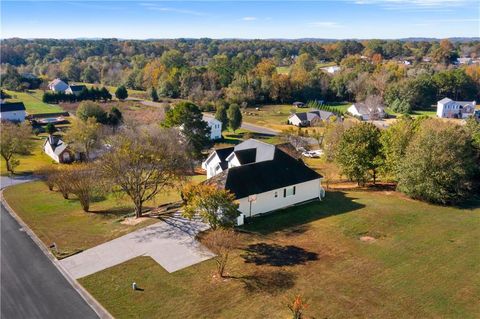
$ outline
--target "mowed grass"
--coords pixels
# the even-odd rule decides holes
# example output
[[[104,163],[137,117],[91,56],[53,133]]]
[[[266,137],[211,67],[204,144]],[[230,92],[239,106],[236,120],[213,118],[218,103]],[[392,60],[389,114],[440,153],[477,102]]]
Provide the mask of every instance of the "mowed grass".
[[[43,144],[46,138],[46,134],[42,134],[38,136],[32,135],[33,146],[30,154],[26,155],[20,155],[17,157],[19,160],[19,165],[14,170],[15,174],[19,174],[19,175],[32,173],[36,170],[43,166],[49,165],[53,165],[54,161],[48,156],[43,152]],[[0,174],[5,175],[9,174],[7,170],[5,161],[2,156],[0,163]]]
[[[63,109],[59,105],[51,104],[47,104],[42,102],[43,90],[32,90],[25,92],[19,92],[6,90],[4,91],[12,97],[11,101],[20,101],[24,103],[26,110],[28,114],[53,113],[63,112]]]
[[[32,229],[48,247],[55,241],[62,256],[84,250],[158,221],[157,219],[149,218],[134,226],[121,224],[124,217],[133,214],[133,206],[128,199],[108,194],[103,198],[99,198],[91,204],[89,213],[83,212],[77,199],[72,195],[70,200],[65,200],[59,192],[49,191],[46,185],[40,181],[17,185],[7,188],[4,192],[5,199],[13,209]],[[145,207],[155,207],[161,204],[178,201],[180,197],[178,189],[161,193],[152,201],[146,203]],[[201,174],[193,178],[194,183],[205,179]]]
[[[441,207],[407,199],[395,192],[353,192],[328,192],[325,200],[289,209],[256,219],[245,228],[256,233],[243,234],[238,249],[231,256],[227,271],[230,278],[219,280],[213,277],[215,264],[212,260],[169,274],[149,257],[141,257],[81,279],[80,283],[117,318],[291,318],[287,305],[299,293],[309,306],[305,311],[306,318],[478,318],[480,314],[480,263],[480,201],[473,201],[470,208]],[[370,236],[377,239],[371,244],[358,239],[362,236]],[[130,285],[134,280],[143,291],[132,291]]]
[[[115,93],[117,89],[117,87],[115,86],[111,86],[99,84],[88,83],[80,82],[74,83],[84,85],[88,88],[92,87],[93,86],[100,87],[100,88],[105,86],[112,96],[114,99],[115,97]],[[147,92],[145,91],[139,90],[127,89],[129,96],[129,97],[146,98],[147,96]]]

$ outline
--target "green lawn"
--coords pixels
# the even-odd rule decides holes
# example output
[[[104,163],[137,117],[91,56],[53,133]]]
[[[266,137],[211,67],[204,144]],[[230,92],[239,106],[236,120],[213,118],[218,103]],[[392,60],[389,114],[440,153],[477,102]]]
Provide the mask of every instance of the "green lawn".
[[[460,208],[435,206],[408,199],[394,192],[328,192],[324,201],[290,209],[257,219],[245,228],[258,234],[244,234],[238,249],[231,257],[227,270],[231,277],[222,281],[212,277],[215,265],[212,260],[170,274],[148,257],[141,257],[81,279],[80,283],[117,318],[290,318],[286,303],[299,293],[309,306],[305,312],[308,318],[478,318],[480,314],[480,263],[480,201],[471,202],[476,208]],[[369,244],[358,239],[367,235],[377,239]],[[143,291],[132,291],[130,285],[134,280]]]
[[[65,200],[59,192],[51,191],[40,181],[8,187],[4,192],[5,199],[14,210],[32,229],[46,245],[50,246],[52,242],[56,243],[60,251],[60,257],[92,247],[157,221],[156,219],[148,219],[135,226],[124,225],[119,222],[126,216],[133,214],[133,206],[128,199],[110,195],[98,200],[91,205],[91,212],[87,213],[83,212],[77,199],[73,197],[69,200]],[[155,200],[147,203],[145,207],[153,207],[162,204],[180,200],[179,191],[168,191],[158,195]],[[194,176],[194,181],[199,181],[205,179],[203,175]]]
[[[53,166],[54,161],[48,156],[43,152],[43,144],[47,134],[41,134],[37,136],[32,135],[33,145],[32,149],[31,154],[27,155],[23,155],[17,156],[20,162],[19,166],[15,168],[15,174],[24,174],[33,173],[37,169],[43,166],[52,164]],[[3,175],[9,174],[6,168],[5,160],[1,157],[0,166],[0,174]]]
[[[129,97],[146,98],[148,92],[140,90],[127,89],[128,91]],[[113,97],[115,97],[115,92],[117,88],[118,87],[113,86],[105,86]],[[99,84],[85,83],[79,82],[75,84],[81,84],[85,85],[89,88],[93,86],[103,87],[105,85]]]
[[[27,113],[31,114],[48,113],[52,113],[63,112],[63,109],[59,105],[51,104],[47,104],[42,102],[43,90],[32,90],[25,92],[20,92],[5,90],[5,92],[11,96],[13,101],[17,100],[23,102],[26,108]]]

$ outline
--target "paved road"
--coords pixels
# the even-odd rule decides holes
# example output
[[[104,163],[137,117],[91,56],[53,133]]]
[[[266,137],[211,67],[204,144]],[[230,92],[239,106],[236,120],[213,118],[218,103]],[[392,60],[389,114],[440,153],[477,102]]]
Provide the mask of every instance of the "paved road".
[[[213,254],[206,249],[194,238],[199,232],[208,229],[208,225],[196,220],[191,221],[179,216],[175,216],[133,232],[61,260],[62,266],[76,279],[89,275],[124,262],[139,256],[150,256],[158,263],[169,272],[173,272],[211,258]]]
[[[61,318],[78,319],[99,318],[96,314],[73,288],[52,263],[26,233],[20,230],[20,226],[1,205],[1,269],[0,273],[1,285],[1,301],[0,318],[5,319],[21,319],[25,318],[46,319]]]
[[[14,185],[31,181],[37,179],[33,176],[31,175],[17,176],[13,175],[11,176],[0,176],[0,189],[2,189],[6,187]]]
[[[281,132],[272,129],[249,123],[242,122],[241,128],[247,130],[261,134],[272,135],[274,136],[279,134]],[[214,117],[210,114],[205,114],[204,112],[204,119],[207,118],[212,118]]]

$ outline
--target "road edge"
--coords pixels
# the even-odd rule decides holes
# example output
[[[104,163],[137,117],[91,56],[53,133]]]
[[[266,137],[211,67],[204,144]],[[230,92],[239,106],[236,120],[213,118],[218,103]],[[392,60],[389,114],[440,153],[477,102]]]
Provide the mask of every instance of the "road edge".
[[[9,214],[18,222],[28,235],[53,264],[59,271],[62,275],[77,292],[85,301],[95,312],[101,319],[114,319],[114,317],[91,295],[84,287],[80,285],[76,279],[74,279],[55,257],[41,240],[37,236],[23,220],[19,217],[11,207],[6,200],[3,193],[4,189],[0,190],[0,200],[6,209]]]

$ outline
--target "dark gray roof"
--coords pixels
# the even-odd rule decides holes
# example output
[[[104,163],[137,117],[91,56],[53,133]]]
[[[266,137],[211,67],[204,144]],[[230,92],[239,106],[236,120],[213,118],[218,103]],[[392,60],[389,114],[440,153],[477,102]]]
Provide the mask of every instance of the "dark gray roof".
[[[233,152],[234,148],[235,147],[227,147],[229,148],[216,149],[215,151],[217,155],[223,163],[224,160],[225,161],[228,156],[229,155]]]
[[[236,151],[234,151],[235,155],[240,163],[242,165],[243,165],[255,162],[256,158],[256,151],[258,151],[254,148],[250,149],[248,149]]]
[[[301,121],[311,121],[315,118],[318,117],[323,120],[326,120],[330,117],[334,115],[332,112],[325,111],[321,110],[317,110],[313,111],[293,114],[293,116],[297,116],[297,118]]]
[[[70,85],[70,88],[72,92],[80,92],[84,89],[86,89],[86,86],[84,85]]]
[[[237,199],[244,198],[250,195],[257,194],[316,179],[321,178],[320,174],[306,166],[302,161],[293,158],[276,147],[273,160],[259,162],[230,168],[204,182],[204,183],[218,186],[216,187],[227,189],[233,193]]]
[[[26,109],[23,103],[24,102],[4,102],[0,104],[0,112],[21,111],[25,111]]]

